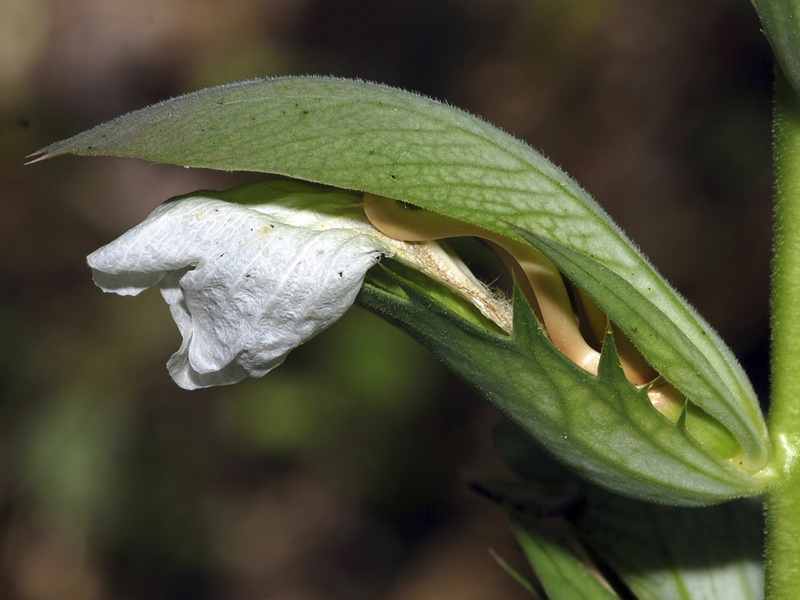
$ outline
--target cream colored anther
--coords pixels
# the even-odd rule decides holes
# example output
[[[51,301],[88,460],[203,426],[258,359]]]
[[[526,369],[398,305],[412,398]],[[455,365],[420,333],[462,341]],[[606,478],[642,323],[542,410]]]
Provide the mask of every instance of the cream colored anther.
[[[539,312],[547,332],[555,346],[568,357],[587,371],[597,374],[600,354],[586,342],[580,330],[563,280],[556,266],[542,254],[530,246],[471,224],[461,222],[429,211],[407,206],[393,200],[371,194],[364,194],[364,210],[371,223],[385,235],[402,241],[428,241],[450,237],[471,236],[487,240],[495,247],[508,268],[513,271],[532,306]],[[615,341],[620,362],[627,379],[633,384],[641,387],[653,381],[658,375],[626,336],[616,335]],[[677,419],[685,401],[683,395],[673,386],[664,382],[648,387],[648,396],[653,406],[668,418]],[[608,317],[580,290],[578,296],[590,325],[598,339],[603,339]]]
[[[528,300],[541,317],[548,334],[554,345],[575,363],[590,373],[597,374],[601,354],[588,344],[581,333],[565,286],[557,267],[540,252],[530,246],[480,227],[425,210],[407,206],[393,200],[372,194],[364,194],[364,211],[372,224],[384,234],[396,239],[411,242],[421,242],[451,237],[470,236],[485,239],[495,246],[507,267],[513,271]],[[615,335],[618,356],[626,378],[634,385],[643,386],[654,380],[658,375],[626,336]],[[649,400],[659,412],[674,420],[680,415],[685,399],[679,391],[665,382],[648,387]],[[602,339],[607,325],[607,318],[587,295],[579,290],[578,296],[590,325],[598,339]]]
[[[371,223],[385,235],[402,241],[428,241],[450,237],[471,236],[488,240],[512,256],[530,285],[529,302],[538,305],[546,331],[557,348],[577,364],[593,374],[597,373],[600,354],[586,342],[581,334],[561,275],[553,263],[534,248],[477,226],[455,220],[429,211],[406,207],[394,200],[367,193],[364,197],[364,210]]]

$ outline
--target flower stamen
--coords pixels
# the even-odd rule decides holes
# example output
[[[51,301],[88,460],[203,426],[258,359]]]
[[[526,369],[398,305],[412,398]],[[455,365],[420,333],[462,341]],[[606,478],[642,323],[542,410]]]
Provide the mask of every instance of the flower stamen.
[[[450,237],[471,236],[486,239],[497,252],[504,265],[511,271],[543,325],[544,329],[555,346],[570,359],[585,370],[597,375],[601,353],[587,342],[571,302],[566,283],[555,264],[531,246],[477,226],[414,207],[367,192],[364,196],[364,210],[371,223],[384,234],[392,238],[405,241],[430,241]],[[648,386],[648,396],[655,409],[676,421],[685,400],[680,392],[668,383],[652,384],[659,376],[626,336],[615,334],[614,338],[620,363],[628,381],[639,387]],[[608,318],[587,295],[576,288],[576,301],[587,321],[585,329],[598,341],[603,339],[608,325]]]
[[[589,345],[581,335],[562,276],[554,264],[534,248],[483,228],[423,210],[410,210],[393,200],[367,193],[364,197],[364,210],[371,223],[384,234],[390,237],[406,241],[430,241],[449,237],[472,236],[488,240],[511,256],[528,285],[522,288],[530,302],[538,307],[546,331],[555,346],[577,364],[595,375],[599,364],[600,353]]]

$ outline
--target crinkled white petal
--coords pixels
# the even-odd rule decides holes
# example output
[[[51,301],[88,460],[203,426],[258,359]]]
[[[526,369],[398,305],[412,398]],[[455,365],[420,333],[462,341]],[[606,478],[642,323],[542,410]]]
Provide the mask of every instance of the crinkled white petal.
[[[289,352],[335,322],[353,303],[368,269],[383,255],[392,253],[377,235],[371,233],[369,225],[357,218],[333,217],[300,227],[281,223],[276,210],[258,210],[212,198],[192,197],[169,202],[156,209],[147,219],[116,240],[87,257],[96,284],[106,291],[132,296],[158,283],[182,336],[182,346],[168,361],[168,370],[178,385],[187,389],[234,383],[248,376],[260,377],[283,362]]]
[[[512,329],[509,304],[497,300],[464,265],[435,242],[403,242],[383,236],[367,219],[357,194],[287,181],[263,181],[220,192],[199,192],[166,202],[151,213],[142,223],[87,257],[95,283],[105,291],[131,296],[158,284],[182,336],[181,348],[168,360],[168,370],[179,386],[189,389],[234,383],[248,376],[260,377],[282,363],[289,352],[335,322],[353,303],[368,270],[382,255],[394,257],[437,279],[474,304],[486,316],[508,332]]]

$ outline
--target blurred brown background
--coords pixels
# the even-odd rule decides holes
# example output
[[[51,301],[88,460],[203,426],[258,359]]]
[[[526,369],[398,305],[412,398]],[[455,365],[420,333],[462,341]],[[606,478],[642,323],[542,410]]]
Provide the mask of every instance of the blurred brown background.
[[[520,566],[501,512],[463,489],[461,471],[503,475],[488,441],[496,414],[406,337],[360,309],[290,357],[286,364],[263,380],[188,394],[170,381],[163,365],[180,340],[157,291],[135,299],[106,296],[93,286],[83,257],[133,225],[162,200],[194,189],[228,187],[242,177],[115,159],[66,158],[22,168],[23,155],[113,116],[198,87],[267,75],[319,73],[380,81],[422,92],[476,113],[533,144],[581,181],[734,347],[764,395],[766,391],[770,186],[770,58],[747,0],[206,0],[0,0],[0,569],[0,597],[22,600],[179,599],[344,599],[524,598],[522,591],[489,557],[489,546]]]

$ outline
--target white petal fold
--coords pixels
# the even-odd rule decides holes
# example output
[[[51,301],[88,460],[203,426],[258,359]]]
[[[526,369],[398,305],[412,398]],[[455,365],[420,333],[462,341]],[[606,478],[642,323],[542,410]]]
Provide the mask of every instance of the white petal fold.
[[[393,256],[427,270],[465,295],[481,295],[468,274],[435,244],[410,244],[389,239],[375,229],[364,216],[359,195],[291,182],[267,181],[244,185],[224,192],[198,192],[171,200],[156,208],[142,223],[87,257],[95,283],[105,291],[131,296],[158,284],[183,338],[180,349],[168,360],[168,371],[179,386],[188,389],[235,383],[249,376],[259,378],[282,363],[290,351],[331,325],[352,305],[369,268],[383,256]]]
[[[325,225],[299,210],[287,211],[270,206],[262,213],[259,205],[245,206],[212,197],[222,195],[210,193],[177,199],[161,205],[139,225],[87,258],[96,282],[103,290],[131,296],[158,284],[184,339],[180,348],[168,362],[168,370],[177,384],[186,389],[234,383],[248,376],[260,377],[283,362],[288,352],[332,324],[351,306],[368,270],[388,250],[378,237],[370,234],[368,224],[344,216],[330,217]],[[305,226],[285,224],[293,219]]]

